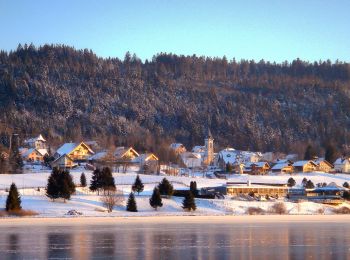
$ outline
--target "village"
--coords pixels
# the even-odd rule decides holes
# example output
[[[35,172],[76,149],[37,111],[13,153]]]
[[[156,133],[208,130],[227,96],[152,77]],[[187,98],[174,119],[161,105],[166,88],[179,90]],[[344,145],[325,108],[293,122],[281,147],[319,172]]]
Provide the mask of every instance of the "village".
[[[265,153],[236,150],[232,148],[226,148],[218,152],[214,152],[214,138],[208,128],[204,144],[195,146],[189,152],[182,143],[171,143],[168,148],[180,159],[178,164],[162,164],[156,154],[136,151],[133,147],[117,147],[113,150],[101,148],[97,141],[86,141],[65,143],[54,149],[48,143],[43,135],[26,139],[19,148],[20,155],[24,163],[22,174],[4,174],[0,176],[0,182],[1,194],[5,195],[11,182],[15,183],[19,188],[24,203],[28,202],[28,207],[38,211],[36,204],[50,203],[44,195],[47,185],[47,179],[53,168],[71,171],[77,189],[73,198],[67,205],[76,209],[81,209],[81,205],[76,205],[77,201],[92,199],[92,207],[99,203],[99,199],[95,193],[85,187],[80,187],[80,177],[83,172],[89,185],[95,170],[107,167],[111,169],[117,188],[122,190],[122,194],[128,194],[136,176],[140,176],[146,187],[135,200],[149,213],[148,200],[154,186],[166,177],[174,187],[175,192],[171,204],[170,213],[165,206],[163,214],[178,214],[181,209],[181,198],[190,187],[190,183],[195,182],[198,189],[196,193],[197,209],[196,214],[258,214],[262,212],[267,213],[274,204],[283,202],[289,214],[316,214],[320,211],[333,214],[334,210],[348,208],[350,174],[350,158],[338,158],[333,164],[320,157],[312,160],[298,160],[297,154]],[[43,206],[43,212],[49,212],[48,207],[52,210],[52,214],[57,214],[57,208],[64,215],[61,203],[48,206]],[[85,215],[96,215],[95,209],[83,211]],[[300,210],[300,203],[304,204],[304,210]]]

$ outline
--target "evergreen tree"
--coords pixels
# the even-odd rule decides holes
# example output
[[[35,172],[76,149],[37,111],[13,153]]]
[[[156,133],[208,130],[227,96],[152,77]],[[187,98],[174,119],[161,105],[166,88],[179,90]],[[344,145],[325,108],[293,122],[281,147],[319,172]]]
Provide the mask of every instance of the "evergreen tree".
[[[101,188],[105,191],[112,191],[116,189],[114,178],[112,174],[111,169],[108,167],[104,167],[101,172],[100,177],[99,184]]]
[[[159,189],[161,195],[165,195],[171,197],[173,194],[174,190],[172,184],[165,178],[163,178],[162,182],[158,185],[158,189]]]
[[[97,191],[99,196],[99,190],[101,187],[101,172],[99,168],[98,168],[94,170],[92,174],[90,185],[89,189],[92,191]]]
[[[22,173],[23,163],[22,157],[19,151],[18,146],[14,140],[14,143],[11,148],[9,160],[11,168],[11,173],[15,174],[19,174]]]
[[[190,184],[190,190],[195,197],[198,195],[197,185],[196,181],[191,181]]]
[[[46,189],[46,196],[53,200],[53,201],[58,198],[59,198],[59,185],[58,181],[59,177],[59,169],[55,167],[56,168],[53,168],[52,172],[49,177]]]
[[[141,179],[140,179],[139,175],[137,175],[134,183],[132,186],[132,190],[133,192],[137,192],[138,194],[144,190],[144,184],[143,184]]]
[[[349,190],[350,186],[348,182],[344,182],[343,187],[348,188]]]
[[[46,196],[53,200],[59,198],[63,198],[65,202],[67,199],[69,200],[71,196],[75,191],[75,185],[73,181],[73,179],[71,175],[68,171],[61,170],[57,168],[54,168],[51,174],[48,179],[48,182],[46,190]]]
[[[189,211],[193,210],[194,211],[196,210],[196,206],[194,197],[192,193],[193,192],[188,192],[185,197],[182,204],[183,204],[182,208]]]
[[[334,163],[337,158],[337,152],[335,146],[331,144],[328,144],[325,151],[325,160],[332,164]]]
[[[301,184],[302,184],[303,187],[305,187],[307,183],[307,179],[304,177]]]
[[[232,172],[233,170],[233,166],[228,162],[226,165],[226,172]]]
[[[87,185],[86,177],[84,173],[82,173],[80,177],[80,183],[82,187],[86,187]]]
[[[59,187],[60,191],[59,196],[64,199],[64,203],[67,200],[69,200],[71,196],[75,191],[75,185],[73,181],[73,179],[69,171],[61,171],[59,178]]]
[[[128,199],[127,203],[126,210],[132,212],[137,212],[137,207],[135,197],[133,192],[131,192]]]
[[[152,208],[153,207],[156,211],[158,207],[162,207],[163,206],[161,196],[158,188],[156,186],[153,191],[152,195],[149,201]]]
[[[312,181],[310,180],[308,180],[305,186],[305,188],[310,189],[316,188],[315,187]]]
[[[312,145],[308,145],[305,152],[304,156],[304,160],[313,160],[317,154],[315,150]]]
[[[6,202],[6,211],[16,210],[20,210],[21,208],[21,199],[16,186],[13,182],[10,187],[9,193]]]
[[[296,181],[291,177],[289,178],[287,183],[288,187],[292,187],[296,185]]]

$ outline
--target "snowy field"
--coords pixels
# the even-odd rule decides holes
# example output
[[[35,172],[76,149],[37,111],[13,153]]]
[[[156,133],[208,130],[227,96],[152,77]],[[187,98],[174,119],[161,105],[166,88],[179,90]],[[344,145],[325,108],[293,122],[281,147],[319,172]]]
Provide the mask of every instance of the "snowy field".
[[[124,197],[124,201],[121,205],[116,207],[112,213],[107,213],[100,200],[100,196],[89,191],[88,188],[77,188],[76,195],[73,195],[71,200],[64,203],[58,200],[54,202],[50,201],[45,195],[45,187],[51,170],[39,170],[41,171],[27,173],[18,175],[0,175],[0,208],[4,208],[7,195],[5,188],[8,188],[13,181],[17,186],[22,197],[22,208],[29,210],[33,210],[39,213],[38,217],[65,217],[68,210],[76,210],[82,213],[82,216],[100,217],[111,216],[166,216],[189,215],[244,215],[249,207],[258,207],[267,211],[277,201],[242,201],[232,200],[231,198],[210,200],[202,199],[196,199],[197,211],[189,213],[182,210],[182,198],[163,199],[163,207],[155,211],[149,204],[149,198],[154,187],[161,181],[164,176],[144,175],[140,175],[145,187],[144,191],[136,196],[137,207],[139,212],[133,213],[125,211],[126,200],[136,176],[135,172],[121,173],[113,173],[118,190],[123,191]],[[198,188],[220,186],[229,181],[236,182],[245,182],[249,180],[252,182],[271,183],[286,183],[288,179],[292,175],[270,175],[266,176],[238,175],[229,176],[228,180],[213,178],[203,178],[201,173],[195,177],[165,176],[172,183],[175,189],[188,189],[191,181],[196,180]],[[295,203],[278,200],[284,202],[289,214],[332,214],[333,207],[310,202]],[[312,173],[292,174],[298,186],[304,177],[311,180],[314,184],[326,182],[327,183],[334,182],[341,186],[346,181],[350,183],[350,175],[340,174]],[[87,178],[89,184],[92,172],[81,169],[76,169],[71,172],[76,184],[80,184],[80,176],[83,171]],[[337,207],[349,205],[346,203]]]

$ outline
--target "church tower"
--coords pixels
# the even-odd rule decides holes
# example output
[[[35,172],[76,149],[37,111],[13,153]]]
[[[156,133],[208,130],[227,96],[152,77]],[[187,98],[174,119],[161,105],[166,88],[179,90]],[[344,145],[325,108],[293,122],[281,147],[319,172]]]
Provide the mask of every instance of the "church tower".
[[[207,136],[205,139],[205,145],[204,160],[204,164],[207,165],[212,165],[214,160],[214,140],[213,138],[210,130],[208,126]]]

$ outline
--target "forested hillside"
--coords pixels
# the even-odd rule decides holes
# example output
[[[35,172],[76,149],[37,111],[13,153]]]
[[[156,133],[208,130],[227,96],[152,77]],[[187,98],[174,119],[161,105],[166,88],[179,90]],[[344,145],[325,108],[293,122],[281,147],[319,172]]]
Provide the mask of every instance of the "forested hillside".
[[[116,58],[103,59],[98,57],[90,50],[76,50],[68,46],[46,45],[40,48],[25,45],[10,53],[2,51],[0,55],[0,118],[2,130],[6,127],[19,133],[23,136],[42,133],[50,139],[63,139],[68,140],[117,138],[117,142],[140,142],[147,146],[147,142],[164,138],[176,140],[190,146],[202,143],[208,121],[217,146],[229,145],[238,149],[292,151],[311,142],[319,146],[331,141],[340,148],[350,139],[350,64],[325,61],[310,63],[299,60],[278,64],[261,61],[257,62],[245,60],[238,61],[221,58],[213,58],[167,54],[157,54],[153,59],[143,62],[134,55],[126,54],[124,60]]]

